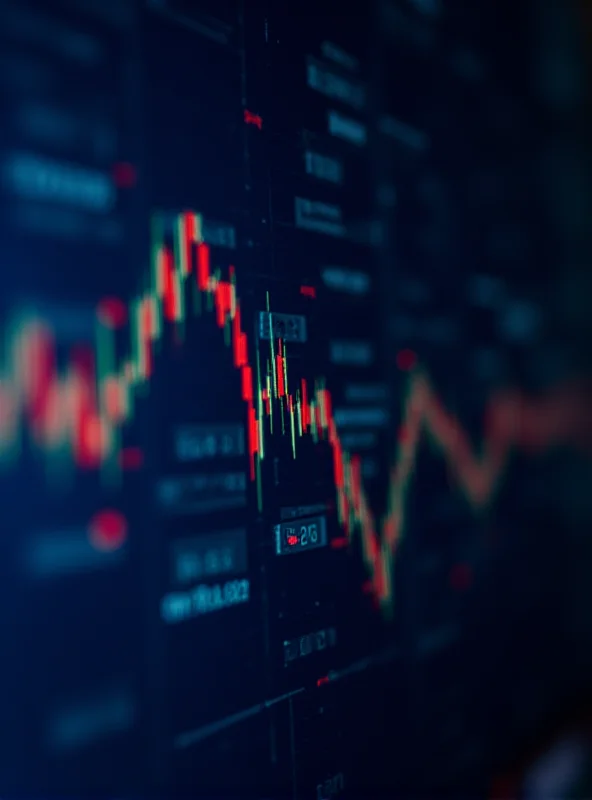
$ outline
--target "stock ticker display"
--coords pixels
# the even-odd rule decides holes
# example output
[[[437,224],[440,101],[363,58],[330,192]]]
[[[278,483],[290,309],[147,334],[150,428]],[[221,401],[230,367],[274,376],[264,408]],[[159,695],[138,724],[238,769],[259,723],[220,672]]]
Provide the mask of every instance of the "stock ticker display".
[[[585,289],[574,255],[554,164],[578,146],[564,112],[537,81],[537,35],[553,38],[554,24],[537,26],[536,4],[377,0],[335,10],[329,3],[221,0],[3,0],[0,4],[0,255],[0,490],[2,498],[1,572],[0,791],[21,796],[339,798],[485,795],[493,772],[590,665],[584,569],[591,511],[585,479],[591,443],[585,382],[587,309],[576,311]]]

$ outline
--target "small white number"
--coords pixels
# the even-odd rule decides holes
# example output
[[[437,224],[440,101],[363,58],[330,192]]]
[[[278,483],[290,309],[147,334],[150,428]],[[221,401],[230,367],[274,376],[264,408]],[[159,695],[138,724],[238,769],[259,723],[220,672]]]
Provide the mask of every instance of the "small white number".
[[[308,531],[309,533],[307,526],[303,525],[304,526],[301,526],[300,538],[301,546],[304,547],[308,544]]]

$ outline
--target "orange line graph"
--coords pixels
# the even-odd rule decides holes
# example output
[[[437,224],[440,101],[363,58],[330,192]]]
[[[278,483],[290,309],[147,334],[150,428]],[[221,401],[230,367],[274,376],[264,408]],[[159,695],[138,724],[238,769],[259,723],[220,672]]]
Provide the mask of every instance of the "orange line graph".
[[[59,368],[52,328],[37,318],[21,319],[7,338],[5,362],[0,366],[0,456],[12,452],[23,428],[42,452],[67,448],[79,469],[94,469],[118,454],[118,430],[132,418],[136,390],[152,378],[154,346],[169,325],[182,322],[186,315],[185,286],[195,280],[199,294],[210,299],[218,327],[228,329],[234,367],[241,372],[242,397],[247,411],[247,437],[251,479],[256,480],[258,463],[265,457],[265,441],[271,430],[274,406],[287,415],[295,458],[298,438],[310,435],[331,445],[338,514],[348,542],[358,536],[372,594],[385,610],[391,606],[394,557],[404,529],[406,501],[422,436],[430,436],[473,509],[485,507],[492,499],[514,448],[536,455],[558,445],[590,447],[585,395],[565,385],[534,401],[511,389],[491,397],[485,412],[485,428],[481,448],[477,452],[457,418],[444,409],[426,374],[420,369],[411,370],[390,475],[386,513],[380,521],[374,517],[362,480],[360,456],[344,451],[333,415],[331,394],[320,379],[310,385],[304,378],[294,390],[290,385],[285,344],[270,335],[270,357],[262,376],[258,359],[251,363],[248,337],[243,328],[240,299],[236,292],[235,269],[230,267],[227,280],[212,272],[209,246],[202,240],[200,215],[187,211],[175,217],[173,247],[169,247],[158,227],[153,241],[151,286],[127,305],[113,299],[99,304],[96,346],[74,347],[65,367]],[[130,336],[129,356],[117,361],[112,341],[113,331],[127,320]]]

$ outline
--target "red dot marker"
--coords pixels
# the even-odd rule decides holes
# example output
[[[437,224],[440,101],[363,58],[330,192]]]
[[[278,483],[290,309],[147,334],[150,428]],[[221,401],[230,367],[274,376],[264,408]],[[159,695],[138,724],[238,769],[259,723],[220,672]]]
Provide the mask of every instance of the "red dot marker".
[[[417,356],[415,352],[409,349],[403,349],[396,354],[396,364],[399,369],[403,371],[410,371],[416,366],[417,360]]]
[[[122,189],[131,188],[136,184],[137,178],[137,173],[134,165],[128,162],[119,162],[113,165],[112,172],[113,181],[117,187]]]
[[[124,515],[117,511],[112,509],[104,509],[93,516],[89,524],[88,533],[91,544],[98,550],[105,552],[112,552],[122,547],[126,540],[128,530],[127,521]]]
[[[106,327],[117,328],[125,324],[127,317],[127,308],[124,302],[118,298],[112,297],[105,297],[99,303],[97,309],[97,313],[100,320]]]

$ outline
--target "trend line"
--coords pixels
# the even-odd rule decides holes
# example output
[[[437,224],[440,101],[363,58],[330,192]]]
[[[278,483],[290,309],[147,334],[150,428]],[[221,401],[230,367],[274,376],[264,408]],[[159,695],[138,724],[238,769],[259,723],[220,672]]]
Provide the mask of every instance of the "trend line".
[[[246,406],[248,455],[251,481],[257,479],[259,462],[265,457],[265,438],[273,431],[275,406],[283,433],[290,435],[295,458],[298,439],[307,435],[328,441],[331,447],[339,518],[348,544],[358,535],[371,593],[386,613],[392,608],[394,556],[404,531],[406,501],[423,433],[431,437],[475,512],[489,505],[515,448],[536,455],[561,444],[588,449],[591,444],[586,427],[586,399],[568,386],[557,388],[540,400],[529,400],[517,391],[503,391],[492,397],[485,412],[485,431],[480,453],[474,451],[470,440],[457,419],[443,408],[426,374],[407,359],[403,367],[409,370],[408,386],[390,475],[386,514],[379,521],[375,518],[362,482],[360,457],[343,449],[333,414],[331,394],[320,378],[311,385],[303,378],[294,390],[289,380],[286,346],[282,339],[274,340],[268,298],[269,356],[262,372],[258,351],[254,370],[249,358],[249,341],[243,327],[234,267],[230,266],[227,279],[212,273],[209,247],[203,240],[201,215],[185,211],[174,218],[172,248],[166,244],[162,219],[154,217],[150,286],[126,306],[118,300],[103,300],[97,310],[97,336],[95,346],[74,347],[65,369],[58,370],[56,346],[50,326],[36,318],[21,318],[10,332],[5,362],[0,372],[0,457],[17,456],[21,429],[26,428],[34,444],[46,453],[68,451],[79,469],[94,469],[120,458],[119,430],[132,418],[136,391],[148,382],[153,372],[154,344],[162,338],[167,324],[182,323],[186,316],[185,286],[192,280],[214,313],[217,326],[227,331],[235,368],[241,372],[242,398]],[[115,354],[115,330],[128,321],[130,336],[129,356],[118,360]]]

